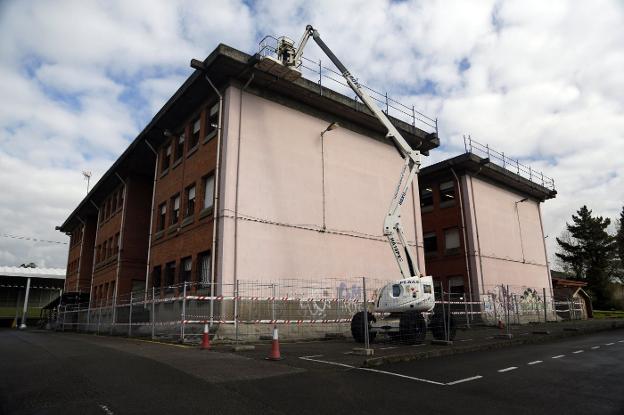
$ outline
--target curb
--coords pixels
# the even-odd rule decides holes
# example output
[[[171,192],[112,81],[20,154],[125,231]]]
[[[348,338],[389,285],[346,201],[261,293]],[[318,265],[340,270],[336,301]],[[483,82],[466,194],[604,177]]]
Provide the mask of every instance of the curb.
[[[389,363],[393,363],[402,362],[447,356],[478,351],[484,351],[495,350],[507,347],[521,345],[545,343],[555,340],[579,336],[592,333],[617,329],[624,328],[624,321],[615,321],[608,324],[602,324],[598,326],[585,328],[580,328],[576,331],[564,331],[556,333],[551,332],[547,335],[537,335],[536,337],[522,338],[484,344],[461,346],[457,347],[453,346],[433,350],[372,358],[364,360],[360,367],[374,367]]]

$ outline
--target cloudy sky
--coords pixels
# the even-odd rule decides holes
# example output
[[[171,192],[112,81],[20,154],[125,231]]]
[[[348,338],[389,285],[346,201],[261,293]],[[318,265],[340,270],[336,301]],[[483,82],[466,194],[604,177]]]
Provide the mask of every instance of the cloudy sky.
[[[542,206],[551,256],[555,249],[553,244],[574,211],[585,203],[598,214],[615,218],[624,202],[624,3],[620,1],[352,1],[135,1],[0,1],[0,92],[0,266],[33,261],[42,266],[65,268],[67,245],[11,238],[6,235],[65,242],[69,239],[55,231],[86,193],[82,170],[93,172],[93,185],[190,73],[189,59],[205,57],[221,42],[252,54],[258,49],[258,42],[265,34],[286,35],[298,40],[306,24],[312,24],[359,80],[439,118],[442,145],[426,163],[463,152],[463,133],[497,148],[554,178],[560,195]],[[305,50],[312,59],[321,56],[313,43]]]

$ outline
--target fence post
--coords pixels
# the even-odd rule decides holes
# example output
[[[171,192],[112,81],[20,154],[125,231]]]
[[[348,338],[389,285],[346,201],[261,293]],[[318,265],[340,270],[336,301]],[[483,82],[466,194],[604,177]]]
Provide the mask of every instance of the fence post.
[[[364,325],[365,349],[369,349],[370,347],[369,333],[368,320],[367,298],[366,291],[366,278],[362,276],[363,286],[363,307]]]
[[[151,315],[151,339],[154,340],[155,336],[155,288],[153,285],[152,289],[152,293],[151,306],[152,310]]]
[[[132,331],[132,320],[133,300],[133,293],[131,290],[130,295],[130,304],[129,308],[128,327],[128,337],[131,337]]]
[[[510,320],[509,299],[509,285],[506,285],[505,300],[506,323],[507,333],[509,336],[510,332]]]
[[[180,342],[183,343],[184,341],[184,335],[185,335],[184,331],[186,314],[186,295],[187,289],[186,280],[183,284],[183,295],[182,302],[181,319],[180,324],[181,322],[180,335]]]
[[[466,294],[465,292],[463,293],[464,307],[465,314],[466,326],[469,330],[470,328],[470,317],[468,311]]]
[[[546,295],[546,291],[544,287],[543,289],[544,307],[544,319],[545,323],[548,322],[547,317],[547,308]]]
[[[211,280],[210,285],[210,308],[209,313],[210,311],[209,320],[209,329],[212,329],[212,326],[214,322],[214,313],[215,287],[215,282]],[[223,305],[221,309],[223,313]]]
[[[516,294],[512,295],[514,306],[516,317],[517,324],[520,325],[520,318],[519,307]]]
[[[445,335],[445,339],[447,339],[447,325],[446,314],[444,296],[444,292],[442,283],[441,282],[440,288],[441,298],[442,308],[443,326]]]
[[[276,317],[275,316],[275,300],[276,294],[275,285],[276,284],[272,283],[272,315],[271,320],[274,321],[275,321]]]
[[[234,315],[235,337],[235,343],[238,343],[239,332],[238,321],[238,301],[239,287],[239,283],[238,278],[235,282],[234,293]]]

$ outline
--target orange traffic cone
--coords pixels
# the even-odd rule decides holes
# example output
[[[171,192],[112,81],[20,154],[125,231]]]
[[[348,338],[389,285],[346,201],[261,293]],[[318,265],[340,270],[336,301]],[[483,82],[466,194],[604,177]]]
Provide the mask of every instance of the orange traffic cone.
[[[209,333],[209,329],[207,324],[205,324],[202,338],[202,342],[200,348],[202,350],[210,350],[211,347],[210,342]]]
[[[280,353],[279,342],[279,338],[277,326],[275,325],[273,329],[272,346],[270,355],[265,359],[275,361],[282,360],[281,354]]]

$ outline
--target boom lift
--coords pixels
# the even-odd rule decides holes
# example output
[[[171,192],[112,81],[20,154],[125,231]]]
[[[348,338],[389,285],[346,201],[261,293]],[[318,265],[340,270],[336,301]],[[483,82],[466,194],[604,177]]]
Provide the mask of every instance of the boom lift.
[[[302,75],[299,71],[304,48],[309,39],[313,39],[339,70],[349,86],[387,130],[386,137],[390,139],[403,159],[404,163],[383,227],[383,234],[387,237],[403,278],[394,283],[388,284],[381,289],[373,309],[383,317],[378,325],[374,314],[361,312],[352,317],[351,330],[356,341],[363,342],[367,323],[370,340],[374,339],[377,333],[384,332],[392,336],[398,335],[403,341],[410,343],[422,342],[426,335],[427,324],[425,314],[434,310],[435,302],[432,277],[422,275],[418,267],[415,254],[409,246],[401,224],[401,208],[410,187],[420,168],[420,152],[411,148],[383,111],[380,110],[354,77],[321,39],[317,30],[308,24],[296,48],[293,41],[285,37],[278,39],[277,52],[277,60],[270,57],[263,57],[257,66],[283,78],[293,80]],[[431,328],[435,339],[443,339],[448,326],[449,340],[455,336],[455,327],[450,314],[444,320],[440,312],[434,312],[430,320]]]

